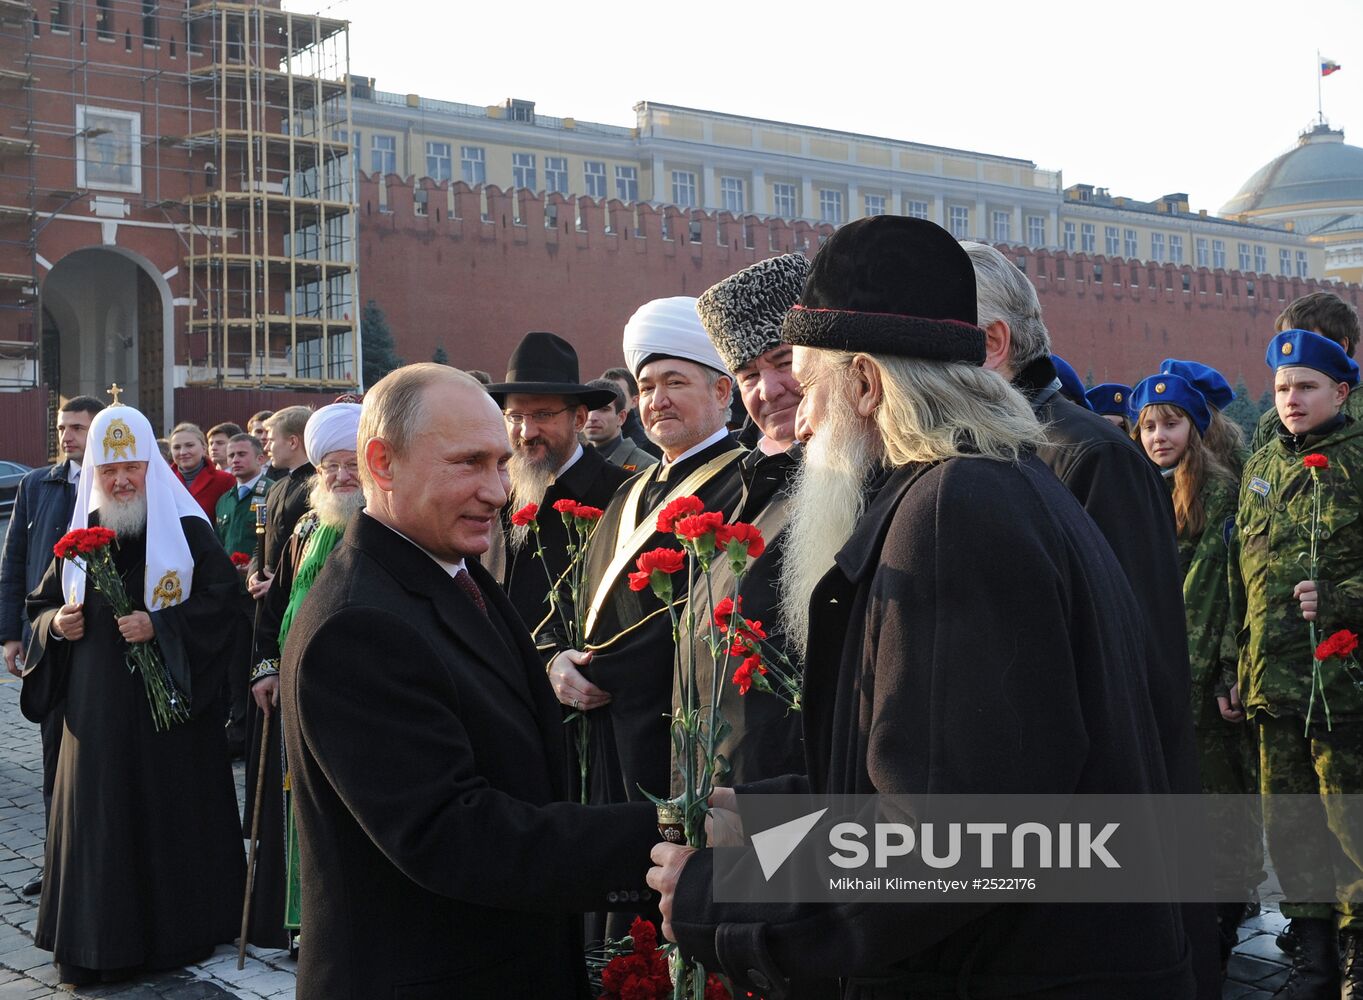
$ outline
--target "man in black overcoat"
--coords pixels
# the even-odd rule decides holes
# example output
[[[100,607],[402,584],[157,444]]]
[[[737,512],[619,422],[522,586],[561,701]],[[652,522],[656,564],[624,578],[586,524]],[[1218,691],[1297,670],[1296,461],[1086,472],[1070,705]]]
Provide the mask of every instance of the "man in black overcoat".
[[[809,781],[771,784],[823,793],[960,794],[1161,793],[1168,787],[1145,679],[1144,651],[1131,642],[1142,626],[1136,600],[1108,544],[1071,495],[1034,453],[1044,433],[1021,395],[981,366],[986,340],[976,321],[974,277],[968,258],[946,232],[923,220],[877,217],[845,225],[821,249],[800,303],[786,318],[785,337],[796,346],[795,371],[805,391],[798,424],[811,467],[856,450],[885,466],[863,516],[840,524],[834,567],[816,583],[810,600],[804,717]],[[844,996],[861,998],[1032,997],[1055,1000],[1191,998],[1195,988],[1178,904],[1110,904],[1101,909],[1074,904],[937,902],[818,905],[715,904],[711,899],[711,853],[666,844],[656,847],[649,883],[661,892],[665,931],[690,955],[733,976],[736,986],[776,998],[814,976],[842,976]],[[792,505],[829,504],[826,496],[799,491]],[[848,473],[857,487],[866,470],[851,466]]]
[[[281,672],[281,704],[300,840],[305,936],[296,983],[299,1000],[371,1000],[378,997],[585,998],[580,912],[634,904],[648,893],[641,879],[649,846],[658,839],[654,807],[646,802],[594,808],[569,803],[561,715],[527,631],[491,576],[472,559],[486,551],[508,488],[504,470],[511,453],[502,416],[477,380],[449,366],[420,363],[391,372],[366,395],[359,433],[360,470],[367,504],[328,559],[292,624]]]
[[[965,242],[976,275],[979,321],[986,334],[986,367],[998,371],[1026,396],[1046,431],[1046,441],[1037,452],[1099,527],[1118,559],[1145,616],[1146,672],[1171,791],[1197,795],[1202,791],[1190,700],[1191,684],[1182,583],[1170,490],[1140,448],[1109,421],[1063,397],[1036,291],[1025,275],[992,246]],[[1211,904],[1186,904],[1185,919],[1198,956],[1196,964],[1201,1000],[1216,1000],[1221,994],[1215,911]]]
[[[580,384],[577,354],[569,343],[551,332],[528,332],[511,356],[505,380],[485,388],[503,411],[514,454],[508,468],[511,481],[510,500],[501,513],[500,529],[485,565],[502,586],[532,635],[553,622],[549,601],[550,580],[559,581],[570,564],[569,530],[552,504],[563,499],[603,510],[630,474],[578,439],[590,410],[609,404],[614,393]],[[510,516],[530,503],[538,506],[538,532],[511,523]],[[567,595],[567,585],[560,585],[560,592]]]

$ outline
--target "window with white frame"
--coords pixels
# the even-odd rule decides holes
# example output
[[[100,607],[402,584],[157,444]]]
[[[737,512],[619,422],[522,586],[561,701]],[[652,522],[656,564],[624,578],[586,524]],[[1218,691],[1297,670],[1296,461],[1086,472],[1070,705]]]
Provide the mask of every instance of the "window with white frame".
[[[1165,241],[1165,237],[1163,233],[1151,233],[1150,240],[1150,260],[1160,264],[1166,260]]]
[[[1076,227],[1074,223],[1066,221],[1063,225],[1063,238],[1062,245],[1064,250],[1073,253],[1076,248]]]
[[[1195,238],[1196,267],[1208,267],[1210,259],[1208,242],[1206,238]]]
[[[1169,254],[1168,258],[1169,262],[1178,265],[1184,264],[1184,253],[1183,236],[1175,234],[1170,234],[1168,240]]]
[[[726,211],[736,214],[745,212],[745,199],[744,180],[738,177],[728,176],[722,176],[720,180],[721,207]]]
[[[1046,217],[1037,215],[1028,215],[1027,220],[1027,241],[1029,246],[1041,248],[1046,245]]]
[[[1080,227],[1081,244],[1080,245],[1081,251],[1087,254],[1093,254],[1096,250],[1096,228],[1095,224],[1089,223],[1083,223]]]
[[[371,139],[371,172],[376,172],[382,174],[396,173],[396,138],[392,136],[374,135]]]
[[[911,218],[921,219],[925,220],[929,218],[929,207],[927,202],[920,200],[907,200],[905,203],[905,215]]]
[[[830,189],[819,189],[820,219],[821,221],[837,225],[843,223],[843,194],[840,190]]]
[[[1118,257],[1121,252],[1121,237],[1120,228],[1116,226],[1105,226],[1105,255],[1108,257]]]
[[[638,189],[637,168],[633,166],[624,166],[619,165],[615,166],[616,196],[619,200],[626,202],[636,202],[638,198]]]
[[[567,195],[569,191],[568,170],[568,162],[566,157],[545,156],[545,193],[555,192]]]
[[[993,241],[997,243],[1011,243],[1011,212],[1004,210],[996,210],[991,213],[992,233]]]
[[[1279,249],[1279,265],[1278,274],[1290,276],[1292,273],[1292,255],[1290,250],[1284,249]]]
[[[1304,278],[1308,277],[1308,261],[1307,252],[1298,250],[1296,253],[1296,272],[1298,277]]]
[[[1137,230],[1130,228],[1125,228],[1123,234],[1123,257],[1130,258],[1138,258],[1138,235]]]
[[[1226,249],[1224,240],[1212,240],[1212,267],[1215,269],[1224,269],[1226,266]]]
[[[584,161],[584,190],[587,195],[594,198],[605,198],[607,194],[606,166],[604,162],[598,161]]]
[[[518,188],[527,188],[532,190],[536,188],[536,161],[535,154],[524,152],[515,152],[512,157],[513,163],[513,185]]]
[[[427,176],[434,180],[447,181],[452,178],[451,167],[451,148],[449,143],[428,142],[426,144],[426,170]]]
[[[672,203],[680,207],[694,207],[696,203],[696,175],[689,171],[679,171],[673,170],[671,174],[672,188]]]
[[[779,217],[792,218],[797,216],[797,198],[796,185],[789,183],[774,183],[772,187],[772,193],[773,213]]]
[[[463,182],[472,186],[485,183],[486,179],[485,149],[483,147],[461,146],[461,174]]]
[[[142,188],[140,118],[139,113],[78,105],[76,111],[76,127],[78,139],[77,187],[138,193]]]
[[[1254,250],[1254,268],[1256,273],[1266,273],[1268,269],[1268,263],[1267,248],[1262,245],[1255,245]]]
[[[876,194],[867,194],[863,196],[863,215],[867,217],[882,215],[886,214],[886,200],[885,196]]]
[[[1248,272],[1251,267],[1250,245],[1242,242],[1237,244],[1238,254],[1238,269],[1243,272]]]
[[[965,239],[970,236],[969,215],[969,209],[965,206],[954,205],[949,207],[949,230],[954,238]]]

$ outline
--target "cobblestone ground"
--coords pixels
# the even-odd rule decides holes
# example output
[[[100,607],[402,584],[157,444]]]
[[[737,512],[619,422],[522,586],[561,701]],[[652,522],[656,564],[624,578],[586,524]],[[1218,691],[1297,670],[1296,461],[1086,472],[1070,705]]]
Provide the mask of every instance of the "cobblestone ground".
[[[34,948],[32,936],[37,914],[37,897],[23,897],[18,890],[42,864],[44,818],[41,791],[41,763],[38,730],[21,717],[18,707],[19,684],[6,675],[0,683],[0,1000],[32,1000],[55,997],[106,997],[130,1000],[205,1000],[209,998],[238,998],[242,1000],[293,1000],[296,965],[285,952],[249,949],[244,970],[236,970],[236,947],[222,945],[205,964],[125,983],[71,991],[58,985],[50,953]],[[1286,977],[1286,959],[1273,941],[1284,922],[1278,911],[1276,885],[1265,885],[1263,913],[1242,926],[1238,949],[1232,960],[1223,1000],[1267,1000]],[[243,766],[236,764],[239,797],[243,778]]]

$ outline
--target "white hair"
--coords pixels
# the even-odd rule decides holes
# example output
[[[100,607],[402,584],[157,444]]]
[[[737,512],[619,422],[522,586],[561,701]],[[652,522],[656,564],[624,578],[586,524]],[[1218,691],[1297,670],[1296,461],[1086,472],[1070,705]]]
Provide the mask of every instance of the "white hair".
[[[1009,362],[1014,371],[1020,370],[1030,363],[1051,353],[1050,337],[1042,318],[1041,308],[1035,288],[1024,273],[992,246],[964,240],[961,245],[970,257],[975,273],[977,301],[977,322],[982,328],[1000,320],[1008,324],[1011,334]]]

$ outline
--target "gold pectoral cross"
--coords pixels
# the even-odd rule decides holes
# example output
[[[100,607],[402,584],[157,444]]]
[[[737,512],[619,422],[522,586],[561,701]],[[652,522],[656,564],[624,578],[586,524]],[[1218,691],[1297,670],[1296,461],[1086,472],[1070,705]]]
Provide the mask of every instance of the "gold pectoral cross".
[[[112,397],[112,401],[111,405],[121,405],[119,397],[124,390],[114,381],[106,392]]]

